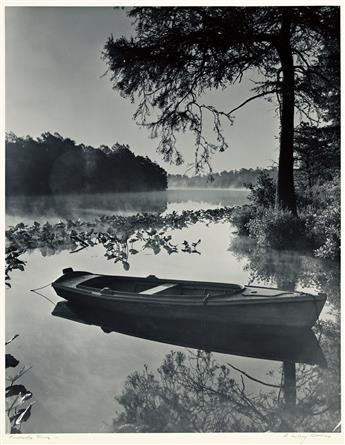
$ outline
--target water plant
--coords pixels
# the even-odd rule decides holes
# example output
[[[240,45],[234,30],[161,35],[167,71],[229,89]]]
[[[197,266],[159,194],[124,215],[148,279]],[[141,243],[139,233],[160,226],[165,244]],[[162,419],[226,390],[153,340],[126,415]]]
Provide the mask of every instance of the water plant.
[[[6,378],[7,383],[5,391],[6,403],[6,409],[8,429],[11,434],[16,434],[21,433],[22,424],[30,418],[31,414],[31,409],[35,402],[35,401],[27,402],[32,399],[32,392],[26,389],[25,385],[16,383],[23,375],[31,369],[31,366],[23,366],[13,375],[7,375]],[[6,366],[6,370],[9,368],[15,368],[19,365],[19,361],[12,354],[6,353],[5,360]],[[4,345],[7,346],[18,337],[18,333],[9,340]]]
[[[10,288],[10,272],[16,269],[24,270],[26,262],[20,257],[27,252],[38,248],[43,256],[51,255],[64,250],[68,250],[72,253],[78,252],[83,249],[100,244],[104,246],[106,259],[120,262],[125,270],[129,269],[129,256],[138,254],[139,250],[151,249],[155,255],[163,250],[170,254],[178,252],[191,253],[199,253],[197,247],[201,240],[193,242],[184,240],[181,245],[173,243],[172,235],[167,232],[172,229],[181,229],[202,221],[206,223],[228,220],[233,209],[229,207],[224,208],[193,211],[174,212],[164,215],[151,214],[145,213],[132,216],[102,216],[92,221],[71,220],[61,221],[55,224],[34,222],[31,226],[22,223],[9,227],[6,231],[6,283]]]

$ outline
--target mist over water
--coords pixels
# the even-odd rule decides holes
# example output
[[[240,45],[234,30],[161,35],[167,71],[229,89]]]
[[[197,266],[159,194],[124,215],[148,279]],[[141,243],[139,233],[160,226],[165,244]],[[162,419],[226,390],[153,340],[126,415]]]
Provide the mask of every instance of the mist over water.
[[[12,196],[6,198],[6,226],[14,225],[21,222],[30,224],[34,221],[41,222],[56,222],[62,219],[78,219],[91,220],[98,216],[115,214],[126,215],[132,215],[138,213],[159,213],[175,211],[202,209],[245,204],[248,190],[228,189],[169,189],[165,191],[151,192],[75,194],[31,196]]]

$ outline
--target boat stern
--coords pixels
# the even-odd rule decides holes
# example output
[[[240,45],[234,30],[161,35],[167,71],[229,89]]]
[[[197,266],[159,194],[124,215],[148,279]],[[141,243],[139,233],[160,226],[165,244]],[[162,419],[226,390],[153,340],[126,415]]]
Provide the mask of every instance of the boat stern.
[[[62,296],[60,291],[64,291],[68,289],[71,290],[75,289],[78,285],[87,280],[94,277],[98,277],[98,275],[95,275],[88,272],[82,271],[75,271],[71,268],[66,268],[62,270],[63,274],[52,283],[52,286],[58,295]]]

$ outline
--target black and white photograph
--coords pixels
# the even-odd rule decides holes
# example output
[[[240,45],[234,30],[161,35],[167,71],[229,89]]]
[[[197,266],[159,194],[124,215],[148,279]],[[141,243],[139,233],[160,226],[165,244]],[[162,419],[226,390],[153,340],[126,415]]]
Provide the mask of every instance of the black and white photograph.
[[[212,436],[212,443],[233,443],[240,436],[254,443],[256,436],[289,444],[340,443],[344,440],[341,404],[341,325],[340,254],[341,221],[340,110],[340,53],[342,8],[337,2],[251,4],[231,2],[182,4],[151,2],[95,4],[7,3],[2,4],[3,23],[4,125],[3,131],[5,280],[3,284],[5,429],[3,437],[7,443],[33,438],[50,439],[72,434],[120,443],[127,438],[137,442],[185,437],[183,443]]]

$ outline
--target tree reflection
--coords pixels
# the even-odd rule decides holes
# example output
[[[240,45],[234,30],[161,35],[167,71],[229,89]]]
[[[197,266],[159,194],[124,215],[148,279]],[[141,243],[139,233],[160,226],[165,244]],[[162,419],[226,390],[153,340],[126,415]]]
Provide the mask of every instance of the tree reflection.
[[[317,367],[309,367],[303,364],[299,365],[297,369],[298,399],[298,403],[296,407],[296,421],[299,426],[299,431],[332,431],[340,421],[340,387],[341,383],[340,372],[340,329],[337,323],[330,321],[322,321],[314,328],[319,337],[319,341],[327,360],[328,368],[324,369]]]
[[[229,249],[239,260],[245,261],[244,269],[249,272],[250,282],[258,282],[267,285],[275,285],[279,288],[289,290],[294,290],[299,286],[305,288],[311,287],[327,294],[328,302],[337,310],[339,310],[340,302],[340,270],[339,263],[335,262],[330,262],[312,257],[310,253],[304,253],[293,251],[276,251],[278,250],[257,247],[254,241],[246,237],[234,237],[231,241]]]
[[[181,352],[172,352],[167,355],[156,376],[145,366],[143,372],[134,372],[128,377],[121,395],[116,399],[125,410],[113,422],[114,431],[124,424],[135,426],[139,431],[162,432],[172,431],[179,432],[255,431],[265,431],[278,421],[268,414],[269,405],[252,396],[248,396],[245,386],[244,378],[238,383],[230,366],[218,365],[210,353],[199,351],[187,355]],[[269,394],[273,395],[277,392],[270,390]]]
[[[264,382],[249,375],[228,363],[220,365],[210,353],[198,350],[186,352],[174,351],[167,355],[155,374],[145,365],[142,371],[136,371],[129,375],[121,393],[116,399],[122,408],[122,412],[116,415],[111,428],[112,432],[221,432],[332,431],[339,422],[340,412],[338,354],[329,368],[284,362],[279,377],[273,370],[268,373],[269,379]],[[330,347],[337,349],[338,337],[326,338]],[[249,388],[249,380],[254,380],[256,384],[255,389]]]

